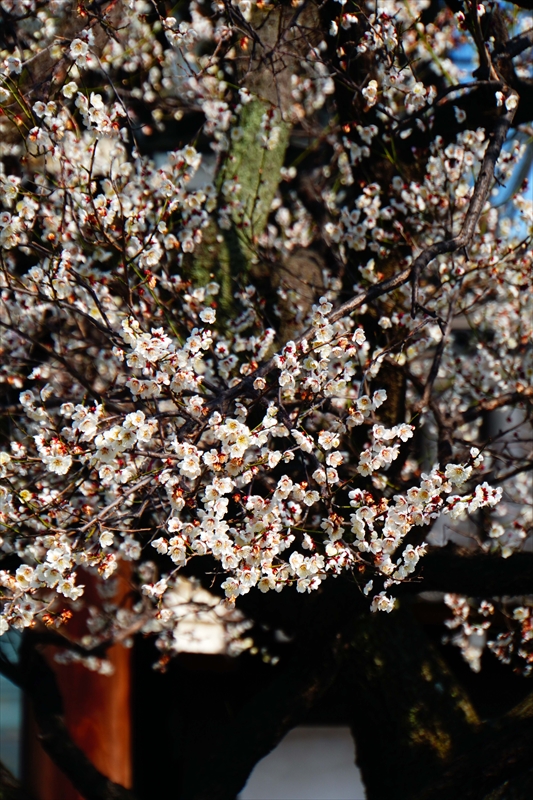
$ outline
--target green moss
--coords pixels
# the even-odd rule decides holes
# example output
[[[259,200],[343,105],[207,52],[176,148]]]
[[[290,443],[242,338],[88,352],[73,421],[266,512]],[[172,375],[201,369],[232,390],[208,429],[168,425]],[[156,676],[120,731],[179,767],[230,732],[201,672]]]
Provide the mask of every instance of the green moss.
[[[410,709],[408,717],[409,719],[410,739],[413,744],[418,747],[429,747],[434,754],[442,761],[446,761],[451,754],[453,746],[452,737],[438,720],[433,719],[427,720],[427,710],[423,704],[417,704]]]
[[[290,128],[288,124],[278,119],[274,124],[280,130],[276,144],[270,149],[266,149],[260,141],[261,125],[264,115],[272,112],[270,105],[259,100],[254,100],[243,107],[239,123],[242,134],[241,138],[234,142],[219,179],[219,187],[223,181],[237,176],[241,187],[240,198],[244,205],[244,218],[249,227],[243,229],[243,239],[249,241],[252,246],[265,228],[270,210],[280,179],[280,174],[289,140]],[[235,216],[234,221],[237,226],[240,222],[240,217]]]
[[[188,262],[191,278],[194,285],[201,286],[209,282],[213,277],[220,283],[219,308],[222,318],[232,316],[236,278],[241,278],[240,283],[247,281],[257,259],[257,243],[266,226],[270,209],[280,181],[280,174],[289,140],[290,128],[287,123],[279,121],[275,123],[279,130],[279,135],[274,146],[268,151],[259,140],[263,115],[271,111],[271,106],[265,102],[255,100],[243,107],[240,120],[241,138],[232,142],[231,149],[216,179],[221,205],[226,203],[222,193],[224,183],[238,176],[238,181],[241,188],[237,197],[243,205],[241,209],[233,211],[229,230],[221,230],[214,218],[203,232],[202,242]]]

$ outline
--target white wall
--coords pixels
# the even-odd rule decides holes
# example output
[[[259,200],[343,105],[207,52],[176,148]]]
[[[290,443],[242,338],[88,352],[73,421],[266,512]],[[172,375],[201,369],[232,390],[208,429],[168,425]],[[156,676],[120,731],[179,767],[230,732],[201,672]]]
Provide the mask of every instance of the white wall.
[[[354,744],[348,727],[302,726],[291,730],[274,751],[257,764],[238,800],[365,800],[365,791],[355,762]]]

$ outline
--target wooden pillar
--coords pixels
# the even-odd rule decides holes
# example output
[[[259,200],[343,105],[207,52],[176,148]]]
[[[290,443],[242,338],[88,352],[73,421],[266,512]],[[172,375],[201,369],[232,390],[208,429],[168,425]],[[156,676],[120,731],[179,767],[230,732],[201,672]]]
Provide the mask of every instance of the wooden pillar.
[[[64,703],[66,724],[73,739],[100,771],[112,780],[128,788],[132,786],[131,733],[131,651],[119,644],[109,649],[108,658],[113,668],[113,675],[100,675],[77,663],[62,665],[54,661],[55,648],[47,648],[46,656],[57,676]],[[39,743],[35,721],[27,703],[25,719],[23,763],[23,779],[36,800],[83,800],[82,796],[54,764]],[[81,612],[74,615],[68,624],[69,635],[77,638],[86,632],[85,621],[87,613]],[[87,586],[85,598],[88,605],[101,603],[92,576],[84,576],[83,581]],[[118,578],[117,601],[124,597],[129,589],[123,572]]]

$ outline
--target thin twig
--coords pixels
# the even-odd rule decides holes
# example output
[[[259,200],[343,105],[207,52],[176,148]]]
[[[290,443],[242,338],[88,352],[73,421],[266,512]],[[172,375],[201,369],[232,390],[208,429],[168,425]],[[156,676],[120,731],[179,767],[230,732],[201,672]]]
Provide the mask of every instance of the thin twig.
[[[478,222],[491,188],[496,164],[500,154],[515,113],[515,109],[511,109],[502,115],[498,120],[492,133],[487,147],[469,206],[460,233],[456,236],[434,244],[421,253],[412,265],[411,277],[412,283],[412,314],[414,318],[419,307],[418,298],[418,283],[421,272],[431,261],[439,255],[454,252],[467,246],[473,238]]]
[[[98,522],[102,521],[112,510],[123,502],[126,497],[154,480],[154,476],[150,475],[132,486],[106,507],[95,517],[88,522],[79,529],[80,534],[85,532]]]

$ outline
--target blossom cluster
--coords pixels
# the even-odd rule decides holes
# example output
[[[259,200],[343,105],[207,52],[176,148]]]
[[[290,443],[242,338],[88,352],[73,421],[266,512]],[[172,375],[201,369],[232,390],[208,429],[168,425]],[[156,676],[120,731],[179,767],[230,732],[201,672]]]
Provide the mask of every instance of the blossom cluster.
[[[2,442],[0,456],[1,611],[0,630],[63,623],[85,601],[89,581],[110,595],[92,614],[86,649],[136,631],[155,634],[162,653],[179,651],[193,618],[222,629],[225,645],[232,653],[251,646],[238,599],[252,590],[312,592],[337,575],[358,582],[372,611],[393,611],[397,586],[414,578],[437,523],[459,536],[476,526],[480,550],[509,557],[526,543],[531,530],[528,482],[533,321],[530,281],[532,219],[524,184],[495,207],[486,201],[469,247],[433,258],[418,280],[418,317],[407,280],[379,295],[379,285],[411,266],[424,249],[458,234],[465,223],[487,151],[488,131],[467,119],[460,70],[450,57],[450,41],[463,37],[451,12],[439,12],[439,25],[419,21],[429,3],[336,4],[328,31],[322,31],[313,10],[301,7],[302,21],[283,31],[281,57],[271,48],[269,60],[243,30],[276,9],[246,0],[163,13],[142,0],[125,3],[117,29],[82,19],[69,42],[58,36],[66,5],[55,0],[19,19],[23,53],[1,52],[0,287]],[[510,182],[526,156],[523,136],[516,131],[499,157],[494,183]],[[34,95],[26,76],[48,51],[56,64],[53,96]],[[125,569],[132,589],[131,607],[114,607],[109,587]],[[482,629],[462,627],[461,645],[476,666]],[[432,130],[436,113],[449,101],[458,131]],[[343,118],[341,87],[353,87],[353,119]],[[466,626],[468,600],[449,603]],[[207,569],[214,570],[215,595],[200,585]],[[495,108],[513,110],[514,94],[497,99]],[[507,652],[505,641],[494,638],[494,652]],[[344,314],[342,303],[360,297]]]
[[[511,664],[527,676],[531,675],[533,668],[533,650],[532,645],[533,637],[532,610],[528,600],[525,605],[510,604],[506,598],[499,598],[491,601],[485,600],[475,603],[460,595],[446,594],[445,602],[452,612],[452,618],[446,621],[447,627],[455,632],[444,639],[460,649],[463,657],[473,671],[479,672],[481,668],[481,661],[485,648],[494,653],[504,664]],[[494,619],[498,614],[504,616],[507,624],[505,632],[495,633],[493,638],[489,638],[491,628],[495,628]]]

